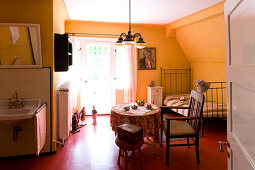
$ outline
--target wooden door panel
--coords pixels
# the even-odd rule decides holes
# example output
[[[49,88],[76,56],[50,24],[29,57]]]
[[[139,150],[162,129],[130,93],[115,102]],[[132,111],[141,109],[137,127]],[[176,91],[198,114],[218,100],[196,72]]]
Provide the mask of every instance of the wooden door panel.
[[[255,169],[255,135],[254,131],[255,127],[255,77],[254,79],[255,71],[255,9],[254,11],[255,4],[255,0],[227,0],[225,4],[226,44],[226,59],[227,81],[227,85],[228,123],[228,140],[231,146],[227,148],[231,156],[228,160],[228,169],[231,170]]]
[[[245,0],[247,1],[243,1],[239,4],[238,8],[234,9],[230,16],[230,34],[231,40],[230,38],[231,48],[231,60],[232,65],[240,65],[244,64],[247,65],[251,65],[255,64],[255,59],[254,61],[255,54],[255,32],[254,34],[255,26],[254,18],[255,14],[255,10],[253,10],[249,9],[249,5],[255,7],[255,1],[253,0]],[[254,55],[249,55],[253,53]]]
[[[232,150],[233,154],[232,152],[233,158],[233,170],[254,170],[254,169],[251,164],[249,160],[244,153],[243,150],[240,149],[240,146],[236,145],[232,145],[234,146],[231,146]]]
[[[255,127],[254,117],[255,109],[254,105],[255,99],[255,91],[235,83],[232,83],[232,123],[232,131],[237,139],[238,139],[243,148],[248,154],[250,156],[255,158],[255,146],[254,148],[255,135],[254,131]]]

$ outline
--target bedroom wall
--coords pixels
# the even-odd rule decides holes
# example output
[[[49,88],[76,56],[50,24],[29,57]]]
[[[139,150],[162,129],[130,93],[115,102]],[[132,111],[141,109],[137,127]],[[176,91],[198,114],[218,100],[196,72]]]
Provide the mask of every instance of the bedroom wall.
[[[199,79],[203,79],[207,81],[226,81],[226,72],[225,61],[226,63],[225,54],[225,41],[224,22],[224,18],[223,14],[203,21],[183,27],[176,29],[176,37],[188,58],[191,64],[191,68],[193,73],[193,86],[195,89],[195,82]]]
[[[203,79],[207,81],[226,81],[225,52],[225,39],[224,16],[224,2],[215,5],[204,10],[198,12],[174,22],[167,25],[168,32],[168,36],[174,35],[175,36],[188,59],[191,64],[193,88],[197,89],[196,88],[195,84],[198,79]]]
[[[137,32],[141,33],[149,48],[150,47],[156,47],[156,70],[138,70],[137,81],[138,85],[137,92],[137,99],[146,99],[146,86],[148,86],[153,79],[157,85],[160,85],[160,67],[167,68],[188,68],[190,65],[183,51],[180,47],[176,39],[177,38],[166,38],[166,29],[164,25],[132,24],[132,34]],[[100,22],[70,21],[66,21],[66,32],[83,33],[111,34],[119,34],[123,32],[128,32],[128,24],[120,23],[106,23]],[[117,99],[119,103],[123,102],[122,99],[122,91],[117,91]]]

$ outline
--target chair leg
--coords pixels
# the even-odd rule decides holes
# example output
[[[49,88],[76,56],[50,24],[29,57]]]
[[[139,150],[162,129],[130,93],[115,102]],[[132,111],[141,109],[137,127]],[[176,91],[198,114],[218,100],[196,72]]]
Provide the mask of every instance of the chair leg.
[[[121,148],[119,148],[119,152],[118,161],[118,165],[120,165],[120,160],[121,152]]]
[[[125,162],[125,170],[127,170],[128,157],[128,153],[126,149],[124,152]]]
[[[190,148],[189,137],[187,137],[187,144],[188,148]]]
[[[141,170],[143,169],[142,162],[142,158],[141,149],[140,148],[138,149],[139,153],[139,158]]]
[[[161,130],[160,143],[161,148],[162,147],[162,143],[163,135],[163,128],[161,126]]]
[[[199,151],[199,136],[197,136],[196,139],[196,146],[195,144],[196,148],[196,152],[197,164],[200,164]]]
[[[167,135],[166,140],[166,165],[169,166],[169,149],[170,151],[169,142],[169,138]]]

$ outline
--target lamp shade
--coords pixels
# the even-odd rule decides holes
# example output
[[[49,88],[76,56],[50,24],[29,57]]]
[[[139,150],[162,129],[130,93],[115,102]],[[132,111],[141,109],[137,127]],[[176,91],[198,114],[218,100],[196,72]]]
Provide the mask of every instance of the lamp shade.
[[[145,42],[144,42],[142,37],[140,37],[138,41],[135,43],[135,47],[137,48],[141,48],[139,49],[144,48],[147,46]]]
[[[122,41],[123,43],[123,38],[121,37],[119,37],[117,43],[116,41],[115,46],[123,46]]]

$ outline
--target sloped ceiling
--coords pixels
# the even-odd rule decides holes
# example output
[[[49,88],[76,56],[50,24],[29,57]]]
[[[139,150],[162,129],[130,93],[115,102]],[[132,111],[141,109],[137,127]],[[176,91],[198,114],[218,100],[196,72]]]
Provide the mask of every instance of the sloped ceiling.
[[[204,10],[192,15],[196,15],[195,17],[191,16],[182,19],[182,21],[177,23],[182,23],[182,25],[175,29],[175,35],[186,56],[191,63],[225,63],[225,36],[224,11],[224,4],[223,2],[216,5],[205,10]],[[175,23],[168,24],[169,28],[173,29],[173,25],[179,25]],[[202,18],[197,16],[206,16],[206,18]],[[186,26],[185,23],[189,23]],[[198,20],[193,19],[197,18]]]
[[[221,15],[198,23],[179,28],[176,31],[176,37],[179,43],[187,57],[191,63],[214,63],[225,62],[225,34],[224,21],[224,17],[225,16]]]

